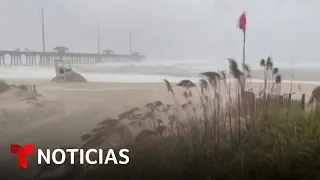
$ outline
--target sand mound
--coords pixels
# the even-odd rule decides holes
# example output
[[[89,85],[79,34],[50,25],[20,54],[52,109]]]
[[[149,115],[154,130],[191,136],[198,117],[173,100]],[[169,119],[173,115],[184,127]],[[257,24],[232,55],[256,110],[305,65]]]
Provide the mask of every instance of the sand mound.
[[[0,95],[0,101],[4,102],[5,101],[19,101],[30,100],[34,100],[42,96],[39,93],[35,92],[28,92],[28,91],[23,89],[19,87],[13,86],[9,86],[9,89],[4,92],[3,91]]]
[[[167,127],[173,127],[178,120],[176,113],[176,108],[168,104],[164,104],[160,101],[155,101],[155,102],[146,104],[145,107],[137,107],[127,111],[121,114],[115,118],[109,118],[99,123],[97,127],[92,130],[88,133],[84,134],[81,138],[82,142],[82,148],[86,149],[89,148],[107,148],[111,146],[115,147],[121,143],[131,141],[139,144],[142,143],[145,145],[155,145],[154,142],[159,140],[159,134],[165,135]]]
[[[2,93],[10,89],[10,87],[5,81],[1,79],[0,82],[0,93]]]
[[[69,71],[71,72],[67,72],[66,75],[66,81],[69,82],[87,82],[87,80],[82,76],[80,74],[73,71]],[[57,82],[59,81],[57,77],[54,77],[52,80],[53,82]]]

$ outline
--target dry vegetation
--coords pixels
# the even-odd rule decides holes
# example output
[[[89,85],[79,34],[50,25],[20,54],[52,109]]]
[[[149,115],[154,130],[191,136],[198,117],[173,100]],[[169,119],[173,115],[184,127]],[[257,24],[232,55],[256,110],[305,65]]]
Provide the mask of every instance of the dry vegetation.
[[[179,102],[175,93],[175,89],[171,83],[165,80],[166,85],[173,98],[173,104],[164,104],[160,101],[150,103],[142,108],[135,108],[122,114],[118,118],[105,120],[89,133],[82,136],[81,148],[130,148],[130,163],[126,165],[107,165],[90,168],[86,166],[69,166],[66,174],[58,179],[82,179],[86,180],[105,179],[125,179],[180,180],[193,179],[197,180],[206,179],[269,179],[319,179],[320,157],[319,153],[320,147],[320,115],[317,111],[304,109],[303,102],[291,99],[292,92],[281,94],[281,76],[278,69],[274,67],[271,58],[261,60],[260,64],[264,71],[265,77],[263,87],[257,92],[253,91],[249,66],[245,64],[242,72],[235,60],[229,59],[231,74],[236,83],[230,83],[225,72],[205,72],[200,75],[204,77],[198,84],[185,79],[176,85],[185,88],[184,94],[185,102]],[[43,167],[41,172],[50,171],[57,167]],[[312,99],[317,100],[320,93],[314,92]]]

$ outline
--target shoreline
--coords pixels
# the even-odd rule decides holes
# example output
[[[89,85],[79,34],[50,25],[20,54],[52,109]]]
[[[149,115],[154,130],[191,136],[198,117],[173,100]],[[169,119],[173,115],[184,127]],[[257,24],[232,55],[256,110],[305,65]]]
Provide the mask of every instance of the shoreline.
[[[136,80],[118,81],[110,81],[92,80],[88,80],[88,83],[94,83],[119,84],[154,84],[163,83],[165,78],[157,81],[153,80],[153,81]],[[6,78],[0,77],[0,79],[2,79],[9,83],[35,83],[33,84],[51,83],[51,79],[45,78]],[[282,83],[287,84],[303,84],[316,85],[320,85],[320,81],[314,81],[294,80],[284,80],[286,79],[282,80]],[[172,77],[168,76],[167,79],[169,82],[176,83],[180,82],[182,80],[187,79],[197,84],[197,83],[201,78],[202,77],[194,78],[186,78]],[[265,81],[262,79],[251,79],[252,84],[253,83],[262,83]],[[250,79],[246,79],[247,83],[250,83]],[[227,79],[232,81],[235,79],[231,78]],[[70,83],[68,84],[72,84],[72,82]],[[130,77],[130,75],[127,76]]]

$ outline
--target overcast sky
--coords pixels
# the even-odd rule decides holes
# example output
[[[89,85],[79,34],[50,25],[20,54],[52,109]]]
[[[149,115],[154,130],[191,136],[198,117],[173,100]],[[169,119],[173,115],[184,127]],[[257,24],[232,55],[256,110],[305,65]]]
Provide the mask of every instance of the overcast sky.
[[[66,46],[73,52],[97,52],[97,21],[100,21],[101,41],[101,49],[110,49],[120,53],[129,53],[129,30],[132,29],[133,37],[133,50],[145,54],[150,58],[173,59],[212,59],[218,62],[222,59],[228,57],[233,57],[241,59],[242,33],[236,26],[238,17],[243,11],[247,12],[248,19],[247,42],[247,58],[249,62],[256,61],[263,57],[271,55],[280,61],[291,62],[293,57],[297,60],[317,61],[320,41],[320,0],[315,0],[0,0],[1,4],[0,11],[0,49],[28,48],[32,50],[41,50],[41,6],[45,9],[46,44],[47,50],[51,50],[54,46]]]

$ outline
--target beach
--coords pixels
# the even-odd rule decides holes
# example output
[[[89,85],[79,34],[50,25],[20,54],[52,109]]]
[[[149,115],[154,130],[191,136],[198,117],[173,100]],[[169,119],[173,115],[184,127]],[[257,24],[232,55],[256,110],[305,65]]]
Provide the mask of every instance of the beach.
[[[42,80],[11,79],[7,79],[8,84],[35,84],[38,94],[35,99],[28,96],[15,89],[11,89],[6,92],[0,94],[0,142],[1,162],[11,162],[15,167],[15,156],[10,154],[10,144],[34,144],[36,148],[47,148],[54,149],[67,146],[76,146],[81,142],[80,137],[96,127],[98,123],[109,118],[116,117],[122,113],[136,107],[144,107],[147,103],[159,100],[170,105],[174,103],[172,95],[168,90],[164,82],[146,83],[132,83],[98,82],[76,83],[56,83],[41,79]],[[289,92],[292,86],[293,98],[300,98],[302,94],[306,94],[307,101],[311,92],[316,85],[311,83],[302,84],[296,83],[282,83],[282,92]],[[184,89],[176,86],[174,81],[172,84],[179,103],[186,102],[182,95]],[[36,160],[36,155],[30,155],[29,160]],[[261,86],[261,83],[253,83],[257,87]],[[301,85],[302,89],[297,86]]]
[[[122,112],[137,106],[142,106],[148,102],[160,99],[164,99],[170,102],[170,94],[166,93],[164,84],[157,83],[153,84],[135,83],[73,83],[67,84],[61,83],[41,83],[36,85],[38,92],[43,96],[38,100],[33,103],[39,102],[32,110],[22,101],[16,101],[12,96],[12,100],[7,98],[5,103],[0,104],[1,110],[9,112],[7,115],[1,114],[1,131],[2,137],[0,141],[1,145],[8,148],[9,144],[14,143],[20,144],[33,143],[39,146],[52,147],[56,147],[76,144],[80,136],[96,126],[98,122],[110,117],[118,115]],[[19,116],[16,114],[22,114]]]
[[[36,84],[37,90],[42,96],[26,104],[26,101],[16,99],[13,95],[3,93],[0,97],[7,96],[0,104],[1,118],[1,124],[0,128],[1,134],[0,144],[4,149],[8,148],[9,144],[15,143],[19,144],[32,143],[42,147],[57,147],[77,144],[79,137],[93,128],[101,121],[109,117],[115,117],[123,112],[136,107],[141,107],[150,102],[159,100],[165,103],[173,103],[173,99],[170,93],[168,92],[164,83],[114,83],[98,82],[76,83],[56,83],[40,81]],[[302,91],[298,89],[298,84],[292,84],[293,97],[299,98],[302,93],[306,94],[306,98],[308,99],[312,90],[317,85],[309,84],[302,84]],[[282,88],[283,92],[290,92],[291,83],[283,83]],[[176,87],[175,90],[182,102],[183,98],[179,95],[183,92],[181,88]]]
[[[38,93],[42,95],[35,100],[23,100],[23,94],[20,99],[14,90],[0,94],[0,153],[0,163],[12,162],[12,167],[16,166],[15,155],[10,155],[10,144],[34,144],[36,148],[50,148],[54,149],[64,146],[70,146],[77,145],[80,141],[80,137],[95,127],[99,122],[108,118],[116,116],[123,112],[138,106],[144,106],[147,102],[161,99],[169,103],[171,99],[170,94],[166,92],[164,84],[156,83],[99,83],[95,82],[79,83],[53,83],[40,80],[38,81],[18,80],[16,79],[8,82],[15,84],[26,82],[36,84]],[[28,160],[35,160],[37,156],[31,155]]]

